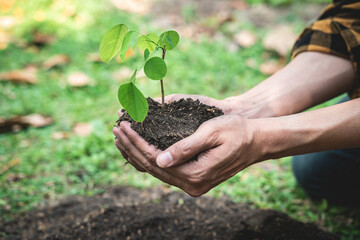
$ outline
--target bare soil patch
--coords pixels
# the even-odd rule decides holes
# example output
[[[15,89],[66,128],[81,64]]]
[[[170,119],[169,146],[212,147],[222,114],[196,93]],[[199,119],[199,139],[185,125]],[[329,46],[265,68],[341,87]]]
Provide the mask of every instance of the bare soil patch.
[[[318,229],[313,225],[299,222],[280,212],[269,210],[252,209],[247,205],[232,202],[227,198],[216,199],[211,197],[192,198],[181,192],[172,192],[165,188],[158,188],[142,190],[121,186],[109,190],[102,194],[89,197],[72,196],[46,207],[22,214],[10,222],[0,222],[0,231],[6,239],[133,239],[207,239],[278,240],[282,239],[287,240],[323,240],[340,239],[336,236]]]

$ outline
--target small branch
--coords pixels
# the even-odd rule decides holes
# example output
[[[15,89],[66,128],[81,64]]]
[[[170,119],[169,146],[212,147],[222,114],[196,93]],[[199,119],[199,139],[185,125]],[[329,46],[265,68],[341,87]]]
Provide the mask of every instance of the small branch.
[[[148,41],[153,43],[157,46],[160,46],[156,43],[146,35],[142,33],[138,32],[140,31],[135,30],[128,26],[128,28],[137,33],[147,38],[148,40]]]
[[[160,80],[161,86],[162,102],[162,108],[164,108],[164,100],[165,96],[164,92],[163,79]],[[162,50],[162,58],[164,61],[166,52],[166,47],[165,44],[163,48],[161,48]]]
[[[163,80],[161,78],[160,82],[161,84],[161,88],[162,100],[162,108],[164,108],[164,93]]]

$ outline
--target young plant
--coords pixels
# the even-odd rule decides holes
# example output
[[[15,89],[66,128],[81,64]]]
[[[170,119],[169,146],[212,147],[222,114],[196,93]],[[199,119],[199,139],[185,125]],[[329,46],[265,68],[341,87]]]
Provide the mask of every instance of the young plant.
[[[135,86],[136,77],[137,73],[143,68],[146,76],[152,80],[160,80],[162,99],[162,106],[164,106],[164,94],[163,79],[167,73],[167,66],[164,60],[167,50],[171,50],[175,48],[179,41],[179,34],[175,31],[172,30],[163,32],[160,36],[155,33],[144,34],[140,33],[124,24],[118,24],[110,29],[103,38],[100,45],[99,54],[102,61],[107,63],[119,54],[122,61],[124,60],[127,51],[129,47],[137,47],[144,52],[144,62],[140,67],[136,68],[129,81],[119,87],[118,94],[118,98],[120,103],[134,121],[141,122],[146,118],[148,111],[148,103],[142,92]],[[137,38],[135,46],[129,46],[133,39],[133,38]]]

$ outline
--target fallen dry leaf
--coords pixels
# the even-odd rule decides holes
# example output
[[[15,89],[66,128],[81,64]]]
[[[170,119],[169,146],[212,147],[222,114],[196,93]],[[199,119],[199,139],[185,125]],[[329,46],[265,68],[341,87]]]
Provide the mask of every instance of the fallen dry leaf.
[[[10,81],[20,83],[24,83],[35,84],[37,81],[37,69],[35,66],[29,65],[23,69],[0,73],[0,80]]]
[[[69,75],[67,81],[70,86],[76,87],[80,87],[89,85],[91,79],[84,73],[82,72],[74,72]]]
[[[191,24],[181,25],[177,27],[176,26],[176,30],[179,34],[179,35],[192,40],[196,42],[200,42],[203,35],[204,36],[212,36],[217,33],[216,29],[214,28],[208,27],[200,24],[194,23],[195,24]]]
[[[61,131],[57,132],[53,132],[51,135],[51,138],[56,140],[65,139],[69,138],[70,137],[70,133]]]
[[[142,15],[144,15],[146,14],[150,11],[151,3],[149,0],[111,0],[111,3],[117,8],[125,11]]]
[[[281,25],[279,26],[274,28],[267,33],[263,41],[263,45],[266,49],[275,51],[281,56],[286,56],[287,54],[291,49],[297,37],[293,32],[292,28],[290,26],[286,25]]]
[[[0,116],[0,133],[17,132],[30,126],[35,127],[44,127],[49,125],[53,123],[53,119],[50,117],[45,116],[40,114],[30,114],[32,115],[22,116],[17,116],[10,118],[1,118]]]
[[[84,137],[85,137],[91,134],[93,130],[93,128],[91,124],[89,123],[76,123],[73,128],[73,132],[77,135]]]
[[[28,124],[33,127],[43,127],[49,125],[53,123],[53,119],[50,117],[44,116],[40,114],[30,114],[32,115],[22,116],[21,118],[23,122]]]
[[[12,160],[6,164],[2,165],[1,168],[0,175],[1,175],[6,172],[13,167],[21,163],[21,159],[17,158],[16,158]]]
[[[234,37],[235,42],[241,46],[246,48],[249,47],[253,46],[256,43],[257,39],[255,35],[251,32],[246,30],[243,30],[236,34]]]
[[[43,66],[45,69],[49,69],[54,67],[57,66],[63,65],[67,63],[71,62],[71,60],[69,56],[64,54],[58,54],[56,55],[55,55],[46,60],[43,64]]]
[[[243,10],[247,8],[247,4],[246,1],[241,1],[235,0],[237,1],[232,1],[231,4],[232,7],[238,10]]]
[[[52,43],[56,40],[55,36],[46,34],[41,34],[43,33],[36,32],[33,36],[33,44],[40,46],[46,45]]]
[[[6,180],[11,183],[13,182],[17,182],[20,181],[25,178],[25,174],[21,173],[11,173],[6,175]]]
[[[259,68],[259,69],[263,74],[267,75],[271,75],[282,69],[284,65],[278,62],[274,61],[267,61],[269,62],[262,63]]]
[[[218,28],[219,28],[223,25],[229,22],[230,22],[234,21],[234,17],[232,11],[230,10],[223,10],[216,13],[217,27]]]

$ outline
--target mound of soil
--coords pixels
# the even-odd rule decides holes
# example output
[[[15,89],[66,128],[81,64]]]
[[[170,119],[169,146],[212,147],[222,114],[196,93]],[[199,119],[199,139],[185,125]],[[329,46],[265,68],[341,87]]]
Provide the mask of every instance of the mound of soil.
[[[175,143],[195,132],[202,123],[215,117],[223,115],[223,113],[221,109],[203,104],[199,100],[187,99],[182,99],[166,104],[166,102],[163,108],[160,103],[148,98],[149,108],[148,114],[145,120],[141,123],[133,121],[124,109],[121,111],[124,113],[117,122],[119,126],[121,121],[127,121],[131,123],[131,127],[150,144],[154,145],[163,151]]]
[[[118,187],[107,191],[103,194],[90,197],[73,196],[45,208],[23,214],[11,222],[0,223],[0,231],[6,239],[133,239],[202,239],[281,240],[325,240],[340,239],[335,236],[317,229],[314,225],[298,222],[279,212],[268,210],[251,209],[246,205],[237,204],[226,198],[216,199],[208,197],[192,198],[182,192],[170,192],[164,188],[142,190],[126,187]]]

